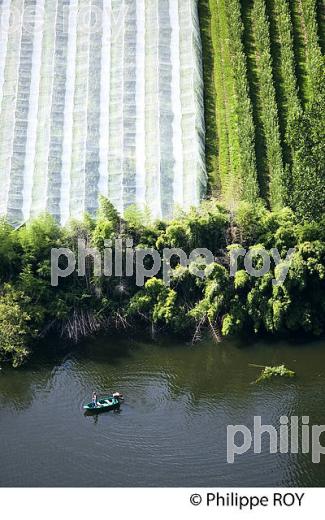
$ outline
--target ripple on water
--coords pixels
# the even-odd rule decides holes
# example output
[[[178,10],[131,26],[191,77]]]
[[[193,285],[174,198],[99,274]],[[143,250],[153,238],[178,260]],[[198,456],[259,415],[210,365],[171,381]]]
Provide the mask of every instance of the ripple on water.
[[[2,442],[0,485],[160,485],[164,486],[313,485],[325,484],[325,471],[323,465],[312,465],[308,456],[270,455],[264,441],[262,454],[255,454],[251,450],[236,460],[235,465],[227,464],[227,425],[243,424],[252,429],[254,416],[261,416],[263,424],[278,425],[280,415],[309,415],[314,423],[323,424],[322,410],[325,404],[322,378],[306,378],[306,365],[309,374],[318,373],[322,358],[317,349],[314,359],[309,346],[305,354],[285,348],[282,343],[280,355],[272,349],[273,358],[282,357],[290,365],[290,354],[296,361],[295,367],[300,376],[296,381],[267,385],[251,385],[255,373],[248,369],[248,362],[266,363],[268,355],[258,348],[247,351],[208,345],[193,349],[182,345],[169,349],[150,346],[134,349],[124,358],[112,359],[107,352],[78,353],[67,357],[53,367],[49,362],[19,371],[4,371],[0,378],[0,423]],[[118,413],[112,412],[95,417],[85,417],[81,406],[90,400],[93,390],[103,394],[118,390],[125,394],[126,400]],[[304,361],[308,354],[308,366]]]

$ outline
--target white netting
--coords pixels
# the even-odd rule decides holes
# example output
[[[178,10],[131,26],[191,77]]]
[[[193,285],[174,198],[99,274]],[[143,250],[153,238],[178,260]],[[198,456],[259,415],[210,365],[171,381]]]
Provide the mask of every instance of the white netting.
[[[8,19],[8,15],[13,16],[15,12],[22,12],[23,8],[23,0],[12,0],[9,7],[8,3],[3,3],[1,11],[1,24],[2,34],[1,41],[3,78],[2,85],[1,113],[0,118],[1,122],[0,129],[0,210],[1,214],[8,214],[8,201],[11,176],[14,136],[15,132],[15,117],[17,101],[17,93],[19,81],[22,29],[22,17],[15,18],[16,27],[16,31],[4,31],[5,19]]]
[[[205,186],[203,94],[200,35],[196,0],[1,0],[0,70],[0,214],[8,214],[11,221],[20,222],[47,210],[64,223],[71,216],[80,218],[85,211],[96,213],[99,193],[109,197],[121,213],[131,204],[149,207],[154,216],[171,216],[176,205],[187,207],[198,204]],[[9,11],[23,14],[14,32],[9,30]],[[38,21],[33,30],[30,13],[33,6],[38,12]],[[21,27],[28,7],[28,29]],[[43,24],[38,23],[43,12]]]
[[[43,32],[41,64],[39,83],[37,124],[36,141],[34,156],[34,170],[31,199],[30,214],[34,216],[45,211],[47,206],[47,186],[51,129],[51,117],[49,117],[49,107],[52,107],[54,80],[55,54],[57,51],[57,35],[56,28],[58,1],[46,0],[44,8],[45,12]]]

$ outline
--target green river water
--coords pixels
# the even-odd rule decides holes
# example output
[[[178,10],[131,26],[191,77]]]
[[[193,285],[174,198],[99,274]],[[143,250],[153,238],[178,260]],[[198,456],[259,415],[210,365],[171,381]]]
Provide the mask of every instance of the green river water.
[[[310,425],[325,424],[325,341],[296,344],[262,341],[246,345],[229,341],[218,345],[208,342],[195,346],[166,342],[160,345],[108,338],[89,342],[67,356],[38,357],[18,371],[4,367],[0,372],[0,486],[309,486],[325,486],[325,460],[313,465],[310,454],[270,454],[268,436],[263,436],[262,453],[257,454],[251,449],[236,458],[234,464],[227,463],[227,425],[243,424],[252,429],[254,416],[261,416],[263,423],[279,427],[280,416],[310,416]],[[90,400],[93,390],[102,393],[118,390],[124,393],[126,399],[119,412],[112,412],[95,417],[83,416],[82,405]],[[282,380],[260,385],[250,384],[259,376],[260,370],[249,366],[250,363],[265,365],[285,364],[297,372],[297,379]],[[325,434],[321,437],[325,446]]]

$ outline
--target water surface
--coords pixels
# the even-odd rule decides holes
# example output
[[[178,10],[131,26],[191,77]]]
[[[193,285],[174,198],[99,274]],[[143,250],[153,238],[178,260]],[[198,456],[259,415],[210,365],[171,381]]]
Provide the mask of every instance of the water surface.
[[[295,345],[284,342],[272,343],[261,342],[246,346],[231,342],[216,345],[209,342],[195,346],[167,343],[162,345],[120,341],[109,338],[93,341],[70,355],[35,360],[21,370],[4,369],[0,372],[0,486],[287,486],[325,486],[325,463],[312,464],[310,455],[290,455],[270,454],[266,436],[261,454],[254,454],[252,450],[237,458],[234,465],[227,464],[226,428],[228,424],[243,424],[251,428],[254,415],[260,415],[264,424],[279,426],[279,416],[308,415],[312,424],[325,424],[325,345],[322,341],[309,344]],[[83,416],[82,404],[90,400],[93,389],[103,393],[113,390],[121,390],[127,398],[119,413],[110,412],[96,418]],[[250,367],[249,362],[263,365],[284,363],[299,374],[295,380],[284,380],[264,385],[251,384],[259,373],[258,369]]]

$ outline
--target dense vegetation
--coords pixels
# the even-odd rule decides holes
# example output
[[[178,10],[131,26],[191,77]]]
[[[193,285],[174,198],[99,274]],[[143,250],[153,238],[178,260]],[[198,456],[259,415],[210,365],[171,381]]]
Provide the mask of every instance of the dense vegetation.
[[[133,207],[122,220],[108,201],[103,199],[96,220],[86,215],[83,222],[72,222],[65,228],[60,228],[50,216],[43,216],[16,231],[3,220],[0,225],[0,359],[18,366],[27,358],[34,347],[49,333],[77,342],[84,337],[100,332],[124,331],[128,334],[146,330],[154,336],[160,333],[174,334],[196,342],[208,331],[217,341],[223,336],[246,333],[292,334],[296,332],[317,335],[323,334],[325,324],[325,222],[301,223],[289,208],[271,212],[261,204],[241,203],[235,214],[231,214],[214,200],[203,202],[200,208],[180,215],[168,224],[163,222],[148,223],[148,217]],[[119,238],[132,238],[137,248],[156,248],[162,256],[163,248],[181,248],[188,254],[195,248],[209,248],[217,261],[205,269],[206,278],[195,276],[191,265],[186,268],[179,265],[178,257],[173,257],[171,285],[165,285],[160,274],[147,280],[144,287],[137,287],[134,276],[126,276],[125,272],[95,278],[91,256],[87,260],[85,276],[80,277],[77,272],[61,279],[58,287],[51,287],[51,247],[67,247],[76,252],[78,238],[84,238],[89,246],[103,250],[105,241]],[[278,248],[281,258],[285,258],[289,248],[296,246],[297,250],[284,285],[273,285],[272,280],[283,267],[282,263],[260,278],[249,276],[241,264],[234,278],[229,275],[229,250],[241,246],[247,249],[261,243],[266,249]],[[260,259],[256,257],[257,266]]]
[[[253,202],[260,196],[272,210],[277,210],[289,205],[300,218],[307,220],[317,219],[324,212],[325,202],[325,105],[324,56],[322,52],[324,37],[323,2],[315,0],[199,0],[205,75],[214,80],[206,82],[207,157],[210,179],[214,180],[222,199],[230,209],[236,208],[239,201]]]
[[[87,336],[102,332],[148,330],[154,337],[159,333],[174,334],[196,342],[208,331],[218,341],[224,336],[243,334],[323,334],[325,326],[325,188],[325,131],[324,32],[322,2],[315,0],[198,0],[203,48],[203,63],[206,129],[206,158],[211,194],[215,197],[186,213],[181,213],[170,222],[150,222],[150,216],[133,207],[129,208],[122,220],[107,199],[102,199],[96,219],[85,214],[83,222],[71,222],[63,229],[50,216],[42,216],[15,231],[5,220],[0,221],[0,360],[19,366],[50,332],[75,343]],[[181,267],[177,256],[173,257],[170,287],[164,283],[161,272],[147,280],[144,287],[137,287],[134,275],[127,277],[125,271],[108,276],[94,276],[93,260],[88,256],[84,277],[76,272],[61,280],[58,287],[51,287],[51,248],[67,247],[76,253],[78,238],[84,238],[88,247],[96,247],[103,253],[107,240],[132,238],[137,249],[154,248],[162,255],[163,248],[182,248],[188,255],[194,248],[208,248],[217,260],[213,265],[195,267],[205,271],[205,278],[193,275],[193,265]],[[277,248],[280,254],[279,265],[272,263],[270,272],[260,277],[250,276],[244,268],[242,257],[236,276],[230,276],[229,261],[230,252],[241,247],[253,251],[262,246],[267,250]],[[286,266],[286,255],[293,246],[296,251],[284,284],[273,284]],[[261,265],[261,258],[256,256],[255,267]],[[150,260],[145,258],[146,267],[151,268]],[[119,253],[113,247],[113,257]]]

